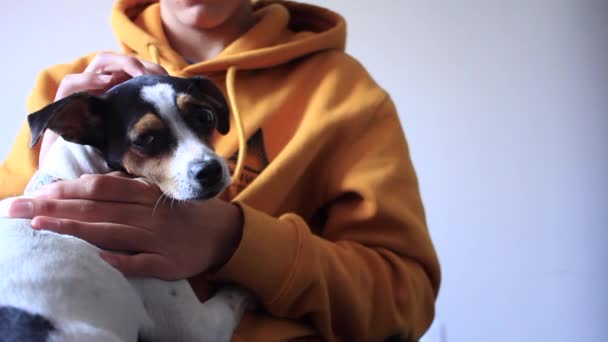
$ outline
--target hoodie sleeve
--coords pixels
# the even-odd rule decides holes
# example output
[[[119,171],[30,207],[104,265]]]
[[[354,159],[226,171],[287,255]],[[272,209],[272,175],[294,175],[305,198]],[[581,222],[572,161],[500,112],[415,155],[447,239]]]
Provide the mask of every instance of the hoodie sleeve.
[[[407,145],[392,101],[386,95],[368,125],[361,125],[361,129],[350,133],[350,138],[330,153],[335,157],[327,171],[329,200],[324,207],[324,224],[320,234],[313,234],[311,228],[301,216],[291,213],[275,218],[240,202],[244,215],[244,229],[241,243],[231,260],[216,274],[216,278],[242,284],[256,293],[266,309],[275,316],[309,320],[328,340],[381,340],[390,336],[398,335],[407,340],[417,340],[426,330],[434,318],[434,302],[438,293],[440,278],[439,264],[427,229],[416,176],[410,159]]]
[[[0,166],[0,198],[22,194],[27,183],[37,168],[40,144],[37,144],[34,148],[30,148],[30,133],[27,121],[24,121],[11,148],[7,157]],[[72,63],[57,65],[44,70],[37,76],[34,87],[27,100],[27,109],[29,113],[35,112],[53,101],[59,85],[64,76],[71,73],[79,72],[85,69],[94,54],[80,58]]]

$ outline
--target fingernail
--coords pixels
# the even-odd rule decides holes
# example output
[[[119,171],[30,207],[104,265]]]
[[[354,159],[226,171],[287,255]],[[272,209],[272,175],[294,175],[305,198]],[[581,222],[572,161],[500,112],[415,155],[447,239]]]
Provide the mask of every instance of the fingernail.
[[[113,75],[103,74],[98,74],[97,76],[100,81],[108,83],[111,82],[113,78]]]
[[[17,200],[10,206],[9,213],[10,216],[16,218],[31,218],[33,215],[33,205],[32,201],[28,200]]]
[[[41,229],[54,230],[58,228],[59,228],[59,221],[55,219],[49,218],[44,218],[36,217],[32,220],[31,224],[33,228],[37,229]]]

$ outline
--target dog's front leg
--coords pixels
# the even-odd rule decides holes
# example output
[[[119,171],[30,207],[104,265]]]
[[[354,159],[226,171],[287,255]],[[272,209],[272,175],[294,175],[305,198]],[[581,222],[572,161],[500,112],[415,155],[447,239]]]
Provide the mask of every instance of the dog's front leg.
[[[253,305],[253,298],[251,294],[242,288],[234,286],[225,286],[220,288],[216,294],[200,305],[198,313],[200,321],[209,323],[206,329],[207,341],[222,341],[229,342],[234,332],[244,313],[246,308]]]
[[[222,289],[213,297],[204,303],[200,302],[188,282],[184,280],[171,282],[149,278],[129,278],[131,283],[140,295],[142,301],[153,323],[152,328],[141,331],[141,337],[152,341],[215,342],[229,341],[236,327],[242,316],[250,297],[248,293],[235,287],[227,287]]]

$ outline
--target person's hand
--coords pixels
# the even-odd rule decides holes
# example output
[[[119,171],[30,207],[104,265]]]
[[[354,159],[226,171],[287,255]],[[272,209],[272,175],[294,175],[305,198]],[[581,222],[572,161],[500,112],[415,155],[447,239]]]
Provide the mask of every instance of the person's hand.
[[[11,217],[32,218],[32,226],[36,229],[43,229],[78,237],[106,250],[101,253],[102,258],[126,275],[137,276],[150,276],[169,280],[186,278],[201,273],[213,271],[229,260],[239,244],[242,233],[242,213],[238,206],[216,199],[201,201],[175,201],[162,196],[158,188],[144,180],[129,178],[121,174],[114,173],[107,175],[85,175],[79,179],[54,183],[42,188],[32,199],[16,199],[8,210]],[[108,250],[128,252],[130,254],[114,253]]]
[[[95,56],[87,67],[82,73],[70,74],[65,76],[62,80],[59,86],[55,98],[55,102],[74,93],[84,91],[94,94],[102,94],[113,86],[123,82],[133,77],[149,74],[168,74],[162,66],[127,55],[112,53],[100,53]],[[47,130],[44,135],[42,141],[39,158],[39,164],[41,166],[50,147],[59,136],[50,130]]]

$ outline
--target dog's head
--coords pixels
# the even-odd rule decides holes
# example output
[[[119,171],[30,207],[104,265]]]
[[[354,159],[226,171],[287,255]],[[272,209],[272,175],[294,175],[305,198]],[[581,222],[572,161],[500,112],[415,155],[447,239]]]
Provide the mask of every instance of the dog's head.
[[[215,130],[224,135],[229,131],[229,110],[223,94],[211,81],[203,77],[187,78],[148,75],[133,78],[110,89],[104,95],[96,96],[83,92],[74,94],[56,102],[28,116],[32,139],[31,146],[35,145],[45,130],[50,129],[71,142],[95,147],[99,149],[111,168],[125,171],[135,176],[144,177],[158,185],[167,196],[177,199],[205,199],[215,196],[230,183],[229,170],[224,160],[215,153],[211,145],[211,138]]]

